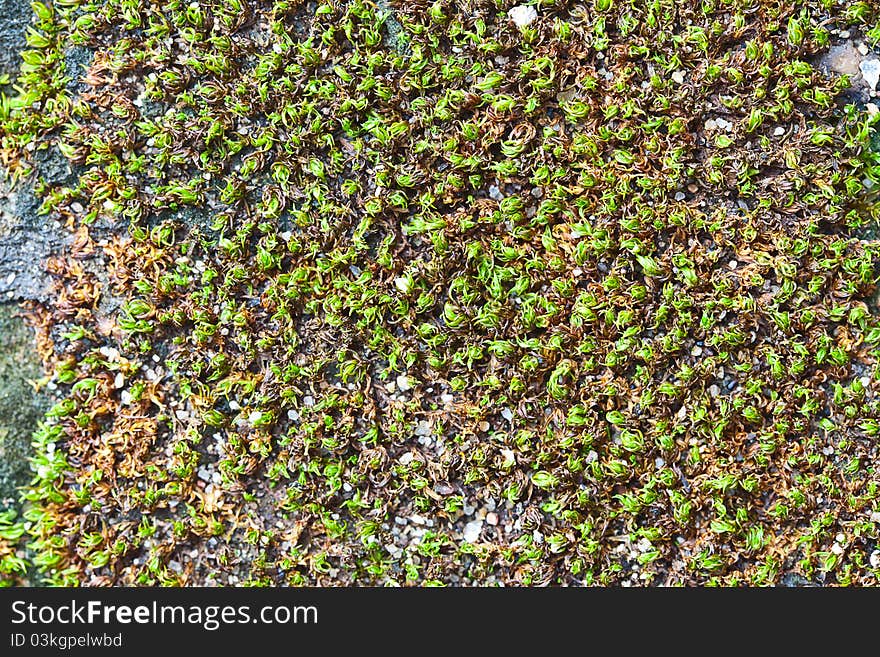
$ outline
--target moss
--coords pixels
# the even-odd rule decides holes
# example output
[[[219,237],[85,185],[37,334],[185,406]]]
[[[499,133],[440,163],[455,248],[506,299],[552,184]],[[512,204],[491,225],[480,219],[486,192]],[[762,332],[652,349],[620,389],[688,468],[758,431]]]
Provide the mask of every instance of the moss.
[[[849,27],[873,48],[880,39],[871,5],[804,1],[793,11],[777,3],[539,2],[529,26],[511,21],[512,2],[304,2],[134,3],[111,0],[101,4],[39,4],[17,98],[0,121],[0,158],[23,178],[48,153],[62,152],[72,172],[34,188],[44,213],[74,234],[66,250],[45,263],[53,276],[49,300],[34,311],[40,350],[62,394],[35,435],[37,476],[29,486],[33,563],[59,584],[462,584],[878,584],[880,321],[868,303],[876,287],[880,244],[862,233],[880,214],[863,181],[880,182],[880,156],[870,147],[877,121],[824,57]],[[81,87],[70,84],[70,46],[94,52]]]

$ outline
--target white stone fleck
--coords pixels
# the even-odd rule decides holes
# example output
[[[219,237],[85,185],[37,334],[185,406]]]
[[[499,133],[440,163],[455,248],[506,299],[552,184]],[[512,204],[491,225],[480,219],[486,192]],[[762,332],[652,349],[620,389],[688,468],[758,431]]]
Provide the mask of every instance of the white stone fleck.
[[[406,374],[402,374],[396,377],[396,386],[401,392],[405,392],[413,388],[409,379]]]
[[[509,18],[520,28],[528,26],[537,19],[538,15],[536,10],[533,6],[527,5],[519,5],[510,9],[508,13]]]
[[[483,520],[475,520],[466,524],[464,529],[463,536],[464,540],[469,543],[474,543],[479,540],[479,537],[482,531],[483,524]]]
[[[785,134],[785,129],[781,126],[779,126],[775,128],[774,132],[774,136],[781,136]]]
[[[863,78],[871,90],[875,90],[880,79],[880,60],[874,58],[864,60],[858,65]]]

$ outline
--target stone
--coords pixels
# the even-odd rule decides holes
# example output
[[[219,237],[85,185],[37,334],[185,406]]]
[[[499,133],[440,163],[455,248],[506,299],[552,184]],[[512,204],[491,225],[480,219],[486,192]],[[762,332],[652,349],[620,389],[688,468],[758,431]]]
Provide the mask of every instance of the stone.
[[[532,6],[528,5],[519,5],[510,9],[508,13],[509,18],[515,23],[518,28],[526,27],[536,20],[538,16],[536,9]]]
[[[476,520],[467,523],[464,528],[463,537],[466,542],[470,543],[474,543],[478,541],[482,530],[483,524],[483,520]]]
[[[17,486],[26,484],[32,476],[28,459],[32,455],[31,436],[50,404],[48,396],[41,392],[36,392],[31,383],[42,376],[41,364],[35,352],[33,334],[17,314],[17,308],[10,305],[0,305],[0,510],[17,506]]]
[[[863,60],[859,65],[859,69],[863,78],[871,90],[876,90],[877,85],[880,80],[880,60],[874,58]]]
[[[855,76],[859,74],[859,63],[861,60],[861,55],[852,43],[848,42],[832,46],[828,51],[820,60],[819,64],[822,69],[842,75]]]

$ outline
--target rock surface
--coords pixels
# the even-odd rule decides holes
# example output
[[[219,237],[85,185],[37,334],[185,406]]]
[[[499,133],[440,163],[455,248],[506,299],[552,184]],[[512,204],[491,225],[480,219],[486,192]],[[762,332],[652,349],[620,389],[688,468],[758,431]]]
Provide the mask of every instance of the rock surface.
[[[42,372],[40,363],[33,347],[33,334],[15,314],[17,309],[12,304],[0,305],[0,509],[15,505],[17,498],[16,487],[27,483],[30,477],[30,466],[28,460],[31,450],[31,435],[50,404],[46,395],[35,392],[31,382],[40,378]]]
[[[26,46],[25,37],[25,27],[31,20],[32,12],[28,2],[20,0],[0,0],[0,45],[0,75],[9,75],[13,80],[16,76],[21,62],[19,54]]]

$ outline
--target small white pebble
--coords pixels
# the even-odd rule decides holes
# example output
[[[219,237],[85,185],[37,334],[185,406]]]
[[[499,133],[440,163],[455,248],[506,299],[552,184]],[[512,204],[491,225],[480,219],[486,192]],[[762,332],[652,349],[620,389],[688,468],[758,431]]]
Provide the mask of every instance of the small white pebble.
[[[119,355],[119,351],[112,347],[103,346],[99,349],[99,353],[106,358],[111,361],[118,359]]]
[[[774,129],[774,136],[781,136],[785,134],[785,129],[781,126],[779,126]]]
[[[401,392],[405,392],[413,388],[409,379],[406,374],[402,374],[396,377],[396,386]]]
[[[684,84],[684,71],[678,70],[671,74],[671,79],[678,84]]]
[[[508,13],[509,18],[520,28],[528,26],[537,19],[538,15],[536,10],[533,6],[527,5],[519,5],[510,9]]]
[[[864,60],[858,65],[863,78],[867,84],[870,90],[875,90],[880,79],[880,60],[873,58]]]
[[[513,418],[513,412],[508,408],[504,408],[501,412],[502,417],[507,421],[511,421]]]
[[[487,513],[487,514],[485,519],[486,523],[492,526],[497,526],[499,521],[497,514],[493,512]]]
[[[464,540],[469,543],[474,543],[478,540],[482,530],[483,524],[483,520],[475,520],[466,524],[464,529],[463,536]]]
[[[120,389],[124,387],[125,383],[125,379],[124,375],[120,372],[118,372],[115,377],[114,382],[114,386],[116,389]]]

